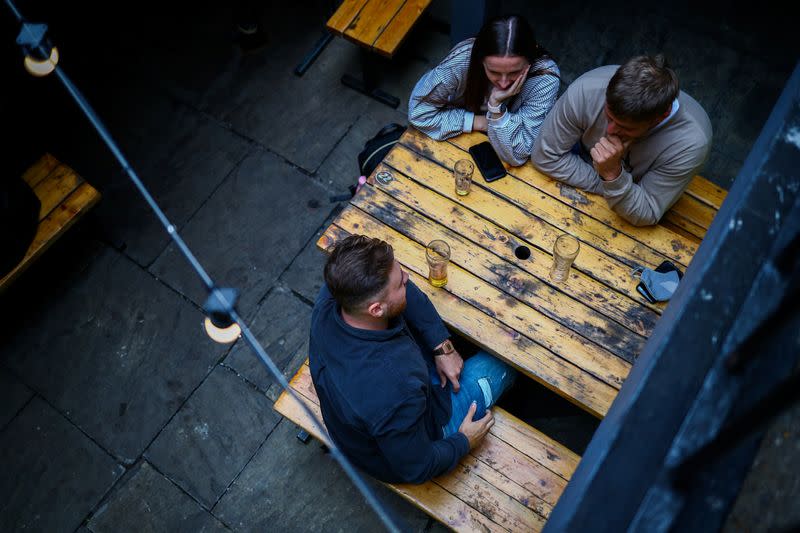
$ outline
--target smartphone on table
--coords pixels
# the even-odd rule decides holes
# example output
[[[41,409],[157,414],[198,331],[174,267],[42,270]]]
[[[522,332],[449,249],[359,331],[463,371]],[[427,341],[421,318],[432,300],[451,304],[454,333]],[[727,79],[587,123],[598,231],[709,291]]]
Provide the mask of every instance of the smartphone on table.
[[[481,174],[486,182],[492,182],[506,175],[505,168],[488,140],[483,142],[472,146],[468,150],[472,156]]]

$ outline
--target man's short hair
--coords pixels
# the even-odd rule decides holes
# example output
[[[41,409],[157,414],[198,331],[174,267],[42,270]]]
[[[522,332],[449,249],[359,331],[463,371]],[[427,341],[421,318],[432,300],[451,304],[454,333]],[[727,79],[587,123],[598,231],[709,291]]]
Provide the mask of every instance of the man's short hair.
[[[351,235],[337,244],[327,260],[324,270],[325,282],[337,302],[347,311],[356,310],[369,299],[377,295],[387,286],[394,264],[394,256],[392,247],[382,240],[361,235]]]
[[[679,93],[679,82],[676,74],[668,65],[664,56],[659,54],[654,56],[639,56],[632,58],[620,66],[609,82],[606,92],[606,100],[609,110],[616,117],[637,122],[648,122],[664,115],[671,107],[673,102]]]

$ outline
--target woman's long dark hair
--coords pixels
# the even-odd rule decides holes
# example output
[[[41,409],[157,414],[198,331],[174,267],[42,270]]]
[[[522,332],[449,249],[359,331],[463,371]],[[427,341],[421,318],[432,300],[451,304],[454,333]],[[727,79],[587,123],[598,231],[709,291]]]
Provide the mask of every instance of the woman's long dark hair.
[[[539,59],[551,57],[548,51],[539,45],[534,36],[533,30],[524,17],[517,15],[507,15],[492,19],[483,26],[475,38],[472,50],[468,69],[464,96],[465,108],[474,113],[479,113],[484,102],[489,81],[485,73],[483,63],[486,56],[506,56],[513,55],[525,57],[533,66]],[[552,72],[544,69],[528,72],[528,77],[543,75],[556,75]]]

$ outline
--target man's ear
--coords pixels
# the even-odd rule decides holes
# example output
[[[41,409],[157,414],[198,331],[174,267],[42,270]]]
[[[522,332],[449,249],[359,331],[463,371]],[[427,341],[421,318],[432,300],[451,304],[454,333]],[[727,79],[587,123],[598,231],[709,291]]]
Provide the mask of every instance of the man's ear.
[[[383,303],[378,301],[368,304],[367,311],[369,315],[375,318],[382,318],[385,312]]]

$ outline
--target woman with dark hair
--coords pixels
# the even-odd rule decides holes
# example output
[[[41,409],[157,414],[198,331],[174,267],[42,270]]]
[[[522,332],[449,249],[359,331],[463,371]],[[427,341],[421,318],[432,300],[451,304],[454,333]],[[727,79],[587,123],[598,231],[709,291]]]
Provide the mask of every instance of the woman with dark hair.
[[[513,166],[520,166],[529,159],[533,145],[545,116],[555,103],[560,82],[558,66],[546,50],[537,43],[530,26],[524,18],[514,15],[494,18],[486,23],[475,37],[458,43],[439,65],[424,75],[415,86],[409,101],[409,120],[412,125],[436,140],[448,139],[463,132],[478,131],[487,132],[490,142],[501,159]]]

